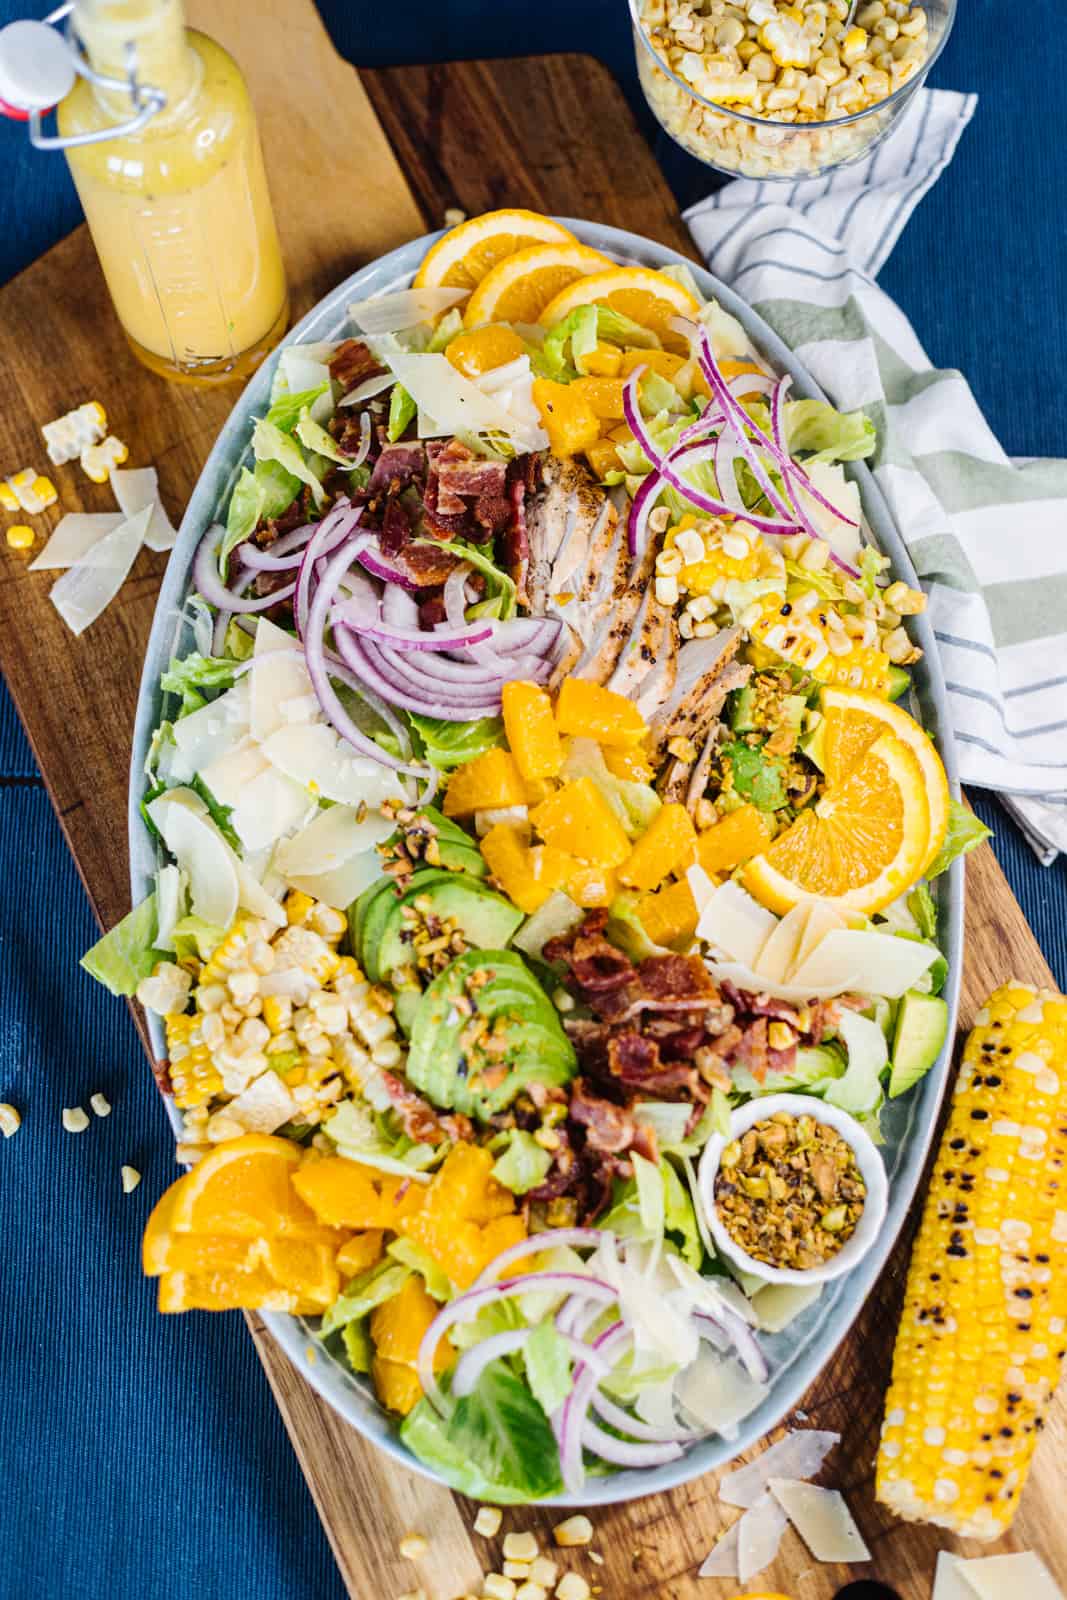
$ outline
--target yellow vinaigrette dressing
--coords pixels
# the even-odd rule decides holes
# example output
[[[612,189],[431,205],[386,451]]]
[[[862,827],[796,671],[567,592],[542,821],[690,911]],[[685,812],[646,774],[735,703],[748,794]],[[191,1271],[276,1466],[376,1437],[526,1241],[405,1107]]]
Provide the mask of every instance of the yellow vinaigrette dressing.
[[[135,49],[137,81],[163,90],[167,103],[139,133],[67,150],[67,157],[117,314],[139,360],[163,376],[202,384],[245,379],[284,333],[289,318],[288,294],[254,113],[241,71],[227,52],[207,36],[186,28],[181,0],[75,0],[74,27],[96,72],[126,80],[131,42]],[[63,136],[94,131],[127,121],[134,111],[130,95],[79,79],[57,112]]]

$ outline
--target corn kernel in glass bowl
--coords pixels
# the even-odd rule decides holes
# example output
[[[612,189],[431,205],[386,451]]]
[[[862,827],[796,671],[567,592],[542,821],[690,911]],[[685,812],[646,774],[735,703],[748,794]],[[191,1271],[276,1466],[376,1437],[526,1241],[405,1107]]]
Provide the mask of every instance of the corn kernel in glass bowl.
[[[855,17],[849,21],[847,0],[629,0],[639,77],[648,105],[665,131],[698,160],[729,175],[768,180],[816,177],[867,156],[900,120],[943,49],[955,18],[956,0],[861,0]]]

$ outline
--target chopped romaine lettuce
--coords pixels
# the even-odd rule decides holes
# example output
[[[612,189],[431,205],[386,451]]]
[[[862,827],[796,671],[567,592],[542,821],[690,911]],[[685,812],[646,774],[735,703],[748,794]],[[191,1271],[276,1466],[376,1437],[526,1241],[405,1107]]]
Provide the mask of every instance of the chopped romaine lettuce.
[[[675,414],[686,410],[686,404],[676,387],[660,374],[647,369],[641,380],[639,392],[641,410],[644,415],[657,416],[664,412]]]
[[[421,1462],[436,1469],[453,1488],[474,1498],[499,1503],[522,1503],[555,1495],[562,1487],[557,1442],[544,1412],[525,1381],[517,1376],[505,1360],[495,1360],[484,1369],[474,1393],[450,1404],[444,1418],[425,1397],[401,1424],[400,1437]]]
[[[399,440],[416,414],[417,408],[415,400],[401,384],[397,383],[393,386],[390,397],[390,404],[387,428],[388,439],[393,443]]]
[[[205,690],[224,690],[232,686],[239,662],[229,657],[211,657],[193,653],[180,660],[172,658],[168,669],[160,677],[160,687],[165,692],[180,695],[182,703],[179,718],[202,708],[206,702]]]
[[[841,1076],[845,1068],[844,1053],[830,1045],[797,1048],[793,1067],[788,1071],[768,1073],[764,1080],[758,1081],[743,1067],[732,1067],[731,1074],[734,1090],[740,1094],[755,1097],[795,1090],[817,1095]]]
[[[510,1129],[501,1137],[507,1141],[506,1149],[497,1158],[492,1169],[492,1177],[516,1194],[525,1194],[543,1182],[552,1164],[551,1154],[540,1146],[529,1132],[519,1129]]]
[[[444,1149],[431,1144],[412,1141],[396,1124],[392,1111],[377,1112],[363,1102],[349,1099],[342,1102],[329,1119],[322,1124],[322,1132],[336,1144],[340,1154],[382,1171],[403,1176],[426,1170],[440,1159]]]
[[[453,307],[440,318],[426,347],[427,353],[440,353],[445,351],[449,343],[463,331],[464,326],[462,313],[459,307]]]
[[[252,446],[257,462],[274,462],[281,466],[285,472],[310,488],[316,507],[321,509],[325,501],[325,495],[318,477],[306,460],[299,444],[294,438],[263,417],[255,422],[252,438]]]
[[[388,1256],[421,1276],[431,1297],[442,1302],[451,1300],[453,1288],[446,1274],[427,1252],[412,1240],[399,1235],[385,1248]]]
[[[373,1356],[373,1345],[365,1319],[349,1321],[341,1330],[341,1339],[346,1357],[352,1370],[358,1374],[370,1373]]]
[[[829,462],[841,462],[862,459],[873,454],[877,443],[876,428],[864,412],[841,413],[825,401],[806,399],[786,402],[783,408],[785,433],[790,454],[805,453],[814,459]]]
[[[635,1123],[651,1128],[655,1132],[658,1148],[664,1150],[676,1147],[683,1143],[692,1108],[690,1104],[683,1102],[640,1101],[633,1107]],[[610,938],[610,921],[606,932]]]
[[[682,1182],[672,1162],[663,1158],[659,1168],[663,1184],[664,1210],[664,1223],[667,1237],[677,1244],[683,1259],[696,1270],[700,1269],[705,1254],[691,1196],[686,1186]]]
[[[503,721],[497,717],[479,719],[469,722],[452,722],[408,712],[409,721],[419,737],[425,758],[439,770],[448,771],[469,762],[489,749],[504,744]]]
[[[325,1338],[351,1322],[362,1318],[375,1308],[397,1294],[411,1275],[411,1268],[393,1260],[387,1259],[353,1279],[325,1314],[320,1329],[321,1336]]]
[[[189,785],[200,797],[204,802],[211,818],[226,841],[238,856],[244,855],[240,839],[231,822],[233,808],[219,802],[201,776],[197,773],[191,780]]]
[[[865,595],[869,600],[874,598],[877,578],[889,564],[888,558],[881,555],[873,546],[867,545],[861,550],[859,558],[860,581]]]
[[[644,1236],[654,1240],[662,1236],[665,1228],[665,1210],[664,1181],[657,1166],[634,1151],[630,1151],[630,1157],[634,1171],[638,1213]]]
[[[596,1225],[620,1235],[653,1245],[665,1242],[695,1268],[699,1268],[704,1254],[692,1200],[670,1160],[664,1158],[655,1166],[635,1152],[631,1152],[635,1178],[623,1183],[615,1183],[612,1208]]]
[[[93,977],[116,995],[133,996],[141,979],[151,976],[155,965],[166,957],[154,946],[157,930],[156,896],[152,893],[82,956],[80,964]]]
[[[823,1099],[856,1116],[871,1116],[879,1110],[883,1100],[881,1076],[888,1066],[888,1046],[884,1032],[877,1022],[847,1008],[841,1008],[837,1029],[847,1051],[846,1071],[825,1088]]]
[[[536,1326],[528,1339],[523,1351],[527,1380],[532,1393],[546,1415],[550,1417],[565,1401],[573,1386],[568,1346],[551,1321],[547,1320]]]
[[[925,882],[920,882],[908,895],[907,904],[915,922],[916,930],[923,939],[931,943],[936,940],[938,919],[936,906],[930,891]]]
[[[323,383],[317,387],[305,390],[298,393],[284,393],[274,400],[266,414],[266,420],[283,432],[290,433],[296,428],[304,411],[309,410],[314,403],[328,388],[328,383]]]
[[[593,739],[577,738],[570,741],[562,775],[569,779],[591,778],[630,837],[635,838],[645,832],[660,809],[662,802],[650,785],[617,777],[608,770],[601,748]]]
[[[306,449],[331,462],[347,468],[350,464],[351,458],[343,453],[332,435],[308,412],[304,412],[297,424],[295,430],[296,436]]]
[[[260,460],[252,470],[243,467],[230,497],[226,529],[219,551],[219,571],[225,574],[227,559],[232,550],[250,537],[261,520],[279,516],[290,507],[300,488],[300,480],[276,460]]]
[[[204,962],[209,960],[225,936],[225,930],[194,915],[188,914],[175,923],[171,934],[175,951],[179,962],[194,959]],[[276,1056],[271,1061],[278,1062]]]
[[[618,947],[636,964],[650,956],[663,954],[665,948],[653,942],[649,937],[639,914],[639,894],[625,892],[616,896],[609,909],[609,919],[605,932],[609,940]]]
[[[992,837],[992,831],[972,812],[953,797],[950,801],[948,827],[944,841],[934,861],[927,871],[927,877],[932,878],[945,871],[958,857],[970,852],[986,839]]]

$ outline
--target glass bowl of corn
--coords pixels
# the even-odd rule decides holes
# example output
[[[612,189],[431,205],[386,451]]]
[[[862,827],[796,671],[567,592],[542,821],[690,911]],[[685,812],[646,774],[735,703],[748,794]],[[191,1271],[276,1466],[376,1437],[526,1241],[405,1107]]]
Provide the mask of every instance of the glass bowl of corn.
[[[957,0],[832,0],[629,0],[639,77],[649,107],[666,132],[700,161],[727,174],[762,180],[814,178],[863,157],[898,123],[945,45],[954,22]]]

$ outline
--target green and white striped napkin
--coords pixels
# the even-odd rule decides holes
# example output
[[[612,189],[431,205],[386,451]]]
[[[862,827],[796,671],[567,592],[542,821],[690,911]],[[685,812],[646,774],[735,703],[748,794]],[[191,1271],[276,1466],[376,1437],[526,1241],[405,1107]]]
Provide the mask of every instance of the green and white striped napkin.
[[[921,90],[895,132],[867,159],[824,178],[785,185],[736,179],[687,212],[686,219],[710,270],[738,290],[788,343],[835,404],[844,411],[863,407],[878,427],[878,450],[870,463],[897,521],[925,590],[944,665],[962,780],[998,792],[1046,865],[1067,845],[1067,461],[1009,460],[993,435],[960,373],[933,369],[907,318],[874,281],[917,203],[947,166],[977,104],[975,95]]]

